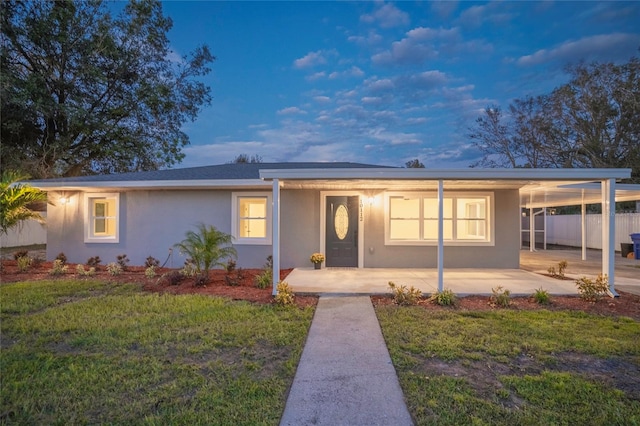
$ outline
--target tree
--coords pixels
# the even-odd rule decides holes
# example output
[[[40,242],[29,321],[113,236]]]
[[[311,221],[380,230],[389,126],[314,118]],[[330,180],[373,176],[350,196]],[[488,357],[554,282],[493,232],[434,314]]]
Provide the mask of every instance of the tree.
[[[509,114],[504,116],[498,107],[487,108],[470,131],[469,137],[484,156],[473,166],[502,167],[541,167],[632,168],[632,180],[640,181],[640,59],[632,58],[628,63],[617,65],[610,63],[596,63],[589,65],[578,65],[567,69],[572,78],[568,83],[557,88],[547,95],[516,100],[509,106]]]
[[[173,59],[167,34],[172,25],[172,20],[162,15],[161,3],[156,0],[131,0],[119,15],[114,17],[102,1],[29,1],[7,0],[0,3],[2,31],[0,53],[0,97],[2,102],[0,163],[3,169],[28,170],[34,178],[160,169],[178,163],[184,156],[181,150],[190,141],[180,127],[189,120],[194,120],[202,106],[210,103],[210,89],[197,79],[210,71],[208,66],[215,59],[205,45],[179,60]]]
[[[235,248],[230,245],[232,241],[232,236],[223,232],[212,226],[208,226],[202,223],[197,226],[198,232],[192,231],[187,231],[185,239],[181,242],[174,245],[179,248],[180,252],[188,256],[194,264],[198,273],[203,273],[207,275],[212,266],[225,266],[223,260],[237,255]]]
[[[20,225],[27,220],[35,220],[41,223],[45,223],[43,217],[37,212],[32,210],[31,206],[36,203],[46,202],[47,198],[46,193],[29,185],[20,183],[29,177],[13,171],[6,170],[2,172],[0,183],[0,234],[5,234],[11,229]]]
[[[405,165],[406,168],[425,168],[424,164],[421,162],[417,158],[406,162]]]
[[[258,155],[254,155],[250,156],[246,154],[240,154],[231,162],[234,163],[261,163],[263,162],[262,157]]]

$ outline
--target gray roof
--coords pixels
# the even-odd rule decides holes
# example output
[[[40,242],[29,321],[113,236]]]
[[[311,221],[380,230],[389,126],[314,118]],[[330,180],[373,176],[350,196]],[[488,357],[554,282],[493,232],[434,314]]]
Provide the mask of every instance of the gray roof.
[[[71,177],[29,181],[33,184],[44,183],[50,184],[54,183],[67,184],[71,183],[145,181],[174,181],[207,180],[254,179],[260,179],[259,172],[262,169],[342,169],[376,168],[389,167],[385,166],[345,162],[282,162],[278,163],[235,163],[187,168],[139,172]]]

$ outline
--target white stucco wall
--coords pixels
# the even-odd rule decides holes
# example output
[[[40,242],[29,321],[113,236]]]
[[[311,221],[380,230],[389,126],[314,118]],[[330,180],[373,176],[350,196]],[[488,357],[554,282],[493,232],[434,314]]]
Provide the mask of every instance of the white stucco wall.
[[[0,246],[2,248],[46,244],[47,242],[47,235],[46,224],[41,224],[33,220],[27,220],[17,227],[8,230],[8,233],[0,236]],[[46,221],[47,216],[46,212],[40,212]]]

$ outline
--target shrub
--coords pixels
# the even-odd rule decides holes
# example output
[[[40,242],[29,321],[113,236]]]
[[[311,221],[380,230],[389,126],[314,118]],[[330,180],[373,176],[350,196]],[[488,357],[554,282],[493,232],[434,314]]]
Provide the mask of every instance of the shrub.
[[[439,291],[433,294],[430,299],[432,301],[438,305],[443,306],[454,306],[457,302],[457,298],[455,294],[451,289],[445,289],[441,292]]]
[[[145,270],[145,277],[149,279],[151,279],[155,277],[156,275],[155,268],[157,267],[153,265],[149,265]]]
[[[106,268],[108,273],[113,276],[121,274],[123,271],[122,266],[118,263],[114,262],[110,262],[112,263],[107,264]]]
[[[60,260],[63,265],[67,263],[67,259],[66,255],[62,252],[61,252],[56,256],[56,260]]]
[[[285,306],[294,304],[294,294],[292,290],[289,286],[287,282],[281,280],[277,285],[276,289],[277,293],[274,298],[276,304],[280,306]]]
[[[185,275],[184,275],[179,271],[172,271],[166,274],[165,274],[161,277],[161,281],[164,281],[170,285],[174,286],[178,285],[185,279]]]
[[[229,259],[226,264],[225,267],[226,272],[229,273],[233,272],[236,268],[236,261],[232,259]]]
[[[93,267],[97,270],[101,261],[100,257],[98,256],[94,256],[96,257],[91,257],[86,261],[87,266]]]
[[[586,277],[582,277],[575,281],[579,293],[581,298],[586,301],[595,302],[608,293],[608,279],[607,275],[599,274],[595,281]]]
[[[192,261],[195,266],[197,272],[208,272],[212,267],[217,266],[224,267],[226,259],[238,256],[235,248],[231,246],[232,236],[223,232],[212,226],[208,226],[202,223],[198,225],[198,232],[190,231],[186,232],[186,238],[174,246],[179,248],[181,253],[186,254]]]
[[[198,271],[191,259],[187,259],[184,264],[183,268],[179,272],[185,277],[194,277],[198,272]]]
[[[20,272],[24,272],[28,271],[32,264],[32,259],[28,256],[21,256],[16,258],[18,270]]]
[[[152,267],[156,268],[160,266],[160,261],[157,259],[151,256],[150,256],[146,258],[145,262],[145,266],[147,269],[151,267]]]
[[[28,251],[26,250],[21,250],[14,252],[13,255],[14,260],[18,261],[19,259],[24,257],[28,257]]]
[[[388,284],[391,290],[394,300],[395,304],[406,306],[413,305],[417,305],[422,296],[421,290],[417,289],[412,286],[408,288],[404,285],[398,286],[394,283],[390,281]]]
[[[242,268],[239,268],[235,270],[235,275],[234,273],[230,273],[226,275],[225,276],[225,280],[228,286],[236,286],[240,285],[240,283],[245,277],[244,272]]]
[[[492,289],[492,296],[490,297],[490,301],[493,305],[506,308],[510,305],[510,291],[507,289],[503,289],[502,286],[498,286]]]
[[[273,279],[273,273],[271,269],[264,269],[262,273],[256,276],[256,287],[263,289],[267,288],[272,285]]]
[[[57,259],[53,262],[52,269],[48,271],[50,275],[60,275],[64,274],[68,270],[68,266],[64,264],[63,260]]]
[[[42,263],[44,263],[44,259],[41,257],[37,255],[31,258],[31,266],[38,268]]]
[[[545,290],[541,287],[541,288],[535,290],[534,294],[532,296],[535,302],[539,304],[549,304],[551,300],[550,294]]]
[[[127,266],[130,261],[125,253],[117,256],[117,263],[120,267],[122,271],[126,271],[127,270]]]
[[[194,282],[194,286],[199,287],[204,287],[209,281],[209,277],[207,272],[201,272],[196,275]]]
[[[556,272],[556,267],[554,266],[549,267],[547,271],[552,277],[560,279],[564,279],[565,275],[565,271],[568,266],[568,262],[565,260],[561,260],[557,265],[557,270]]]
[[[76,274],[79,276],[91,276],[95,275],[95,267],[90,267],[87,271],[81,263],[76,266]]]

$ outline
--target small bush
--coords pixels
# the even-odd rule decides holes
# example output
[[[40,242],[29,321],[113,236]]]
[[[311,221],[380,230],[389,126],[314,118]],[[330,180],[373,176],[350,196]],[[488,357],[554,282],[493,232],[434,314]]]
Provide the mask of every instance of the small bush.
[[[236,268],[236,261],[230,258],[225,266],[225,269],[228,274],[229,273],[233,272]]]
[[[586,277],[582,277],[575,281],[579,293],[581,298],[586,301],[593,302],[597,301],[608,292],[608,279],[607,275],[599,274],[595,281]]]
[[[64,264],[63,260],[57,259],[53,262],[52,269],[48,271],[50,275],[61,275],[67,272],[68,268],[68,266]]]
[[[110,262],[112,263],[107,264],[106,268],[108,273],[113,276],[120,275],[123,271],[122,266],[118,263],[114,262]]]
[[[149,265],[145,270],[145,277],[149,279],[151,279],[155,277],[156,275],[155,268],[157,267],[153,265]]]
[[[191,259],[187,259],[184,264],[183,268],[179,272],[185,277],[194,277],[198,272],[198,270],[196,266],[192,261]]]
[[[194,286],[199,287],[204,287],[209,281],[209,277],[207,272],[203,271],[195,275]]]
[[[41,257],[37,255],[31,258],[31,266],[35,267],[35,268],[39,267],[43,262],[44,264],[44,259]]]
[[[457,298],[455,294],[452,290],[448,289],[444,289],[442,292],[438,291],[431,296],[430,300],[438,305],[443,306],[454,306],[457,302]]]
[[[76,266],[76,274],[79,276],[91,276],[95,275],[95,267],[90,267],[87,271],[81,263]]]
[[[264,269],[262,273],[256,276],[256,287],[263,289],[267,288],[272,285],[273,279],[273,274],[272,270],[268,269]]]
[[[157,259],[151,256],[150,256],[146,258],[145,262],[145,266],[147,269],[151,267],[152,267],[156,268],[160,266],[160,261]]]
[[[128,264],[130,261],[125,253],[117,256],[117,263],[120,267],[122,271],[126,271],[127,269]]]
[[[404,285],[398,286],[394,283],[390,281],[388,284],[391,290],[395,303],[402,306],[417,305],[422,296],[421,290],[417,289],[412,286],[408,288]]]
[[[280,281],[277,285],[276,290],[277,288],[277,293],[274,299],[275,303],[280,306],[285,306],[294,304],[294,294],[291,288],[289,287],[288,283],[284,281]]]
[[[21,256],[16,259],[17,263],[18,271],[21,272],[27,272],[31,266],[32,264],[32,259],[28,256]]]
[[[493,305],[505,308],[510,305],[510,291],[507,289],[503,289],[502,286],[498,286],[492,289],[492,296],[490,297],[490,301]]]
[[[66,255],[62,252],[61,252],[56,256],[55,260],[60,260],[63,265],[64,265],[67,263],[67,259]]]
[[[225,280],[228,286],[236,286],[240,285],[240,283],[245,277],[244,272],[242,268],[235,269],[235,273],[229,273],[225,276]]]
[[[172,271],[162,276],[161,281],[163,281],[170,285],[175,286],[179,285],[185,278],[185,275],[180,271]]]
[[[28,251],[26,250],[21,250],[14,252],[13,255],[14,260],[18,261],[19,259],[24,257],[28,257]]]
[[[566,268],[568,267],[568,262],[565,260],[561,260],[557,265],[557,270],[556,272],[556,267],[554,266],[549,267],[547,271],[552,277],[560,279],[564,279],[565,275]]]
[[[99,265],[101,262],[101,260],[99,256],[94,256],[96,257],[91,257],[87,260],[86,264],[90,267],[94,267],[97,271],[99,266]]]
[[[545,290],[541,287],[541,288],[535,290],[534,294],[532,296],[534,300],[537,304],[549,304],[551,300],[551,298],[549,292]]]

